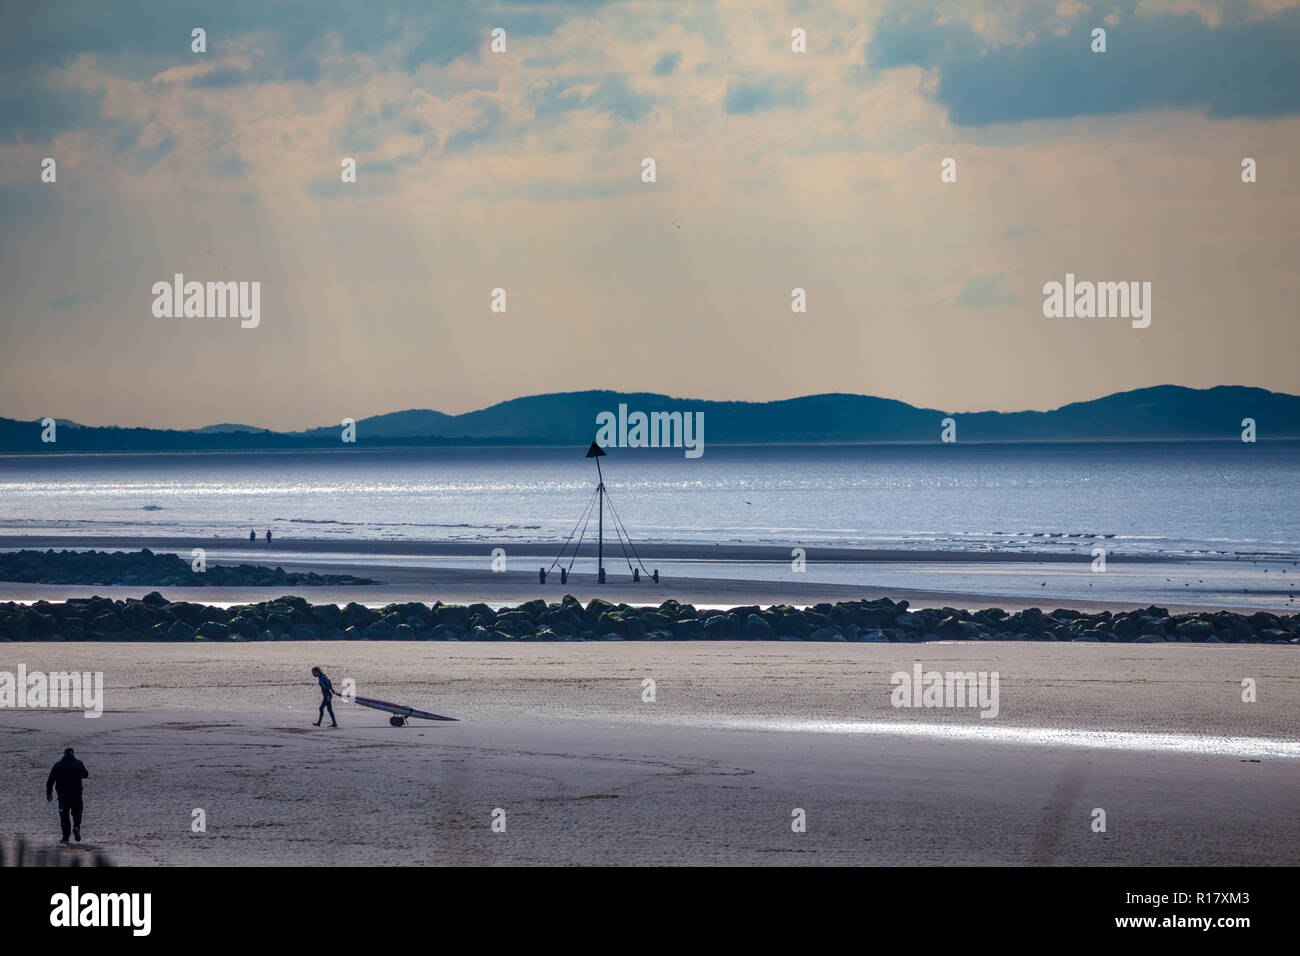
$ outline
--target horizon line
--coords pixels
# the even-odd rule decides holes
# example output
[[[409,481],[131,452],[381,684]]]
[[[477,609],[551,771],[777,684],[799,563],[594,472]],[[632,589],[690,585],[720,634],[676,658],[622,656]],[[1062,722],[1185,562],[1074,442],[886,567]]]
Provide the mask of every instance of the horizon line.
[[[541,392],[516,396],[464,412],[448,413],[432,408],[408,408],[370,414],[354,419],[359,423],[369,419],[401,414],[426,412],[458,419],[514,402],[534,399],[600,393],[608,393],[615,396],[633,396],[642,395],[685,402],[763,406],[820,398],[863,398],[894,402],[919,411],[931,411],[954,415],[1010,415],[1030,413],[1049,414],[1073,406],[1143,391],[1172,388],[1196,392],[1208,392],[1217,389],[1251,389],[1289,398],[1300,398],[1295,394],[1253,385],[1221,384],[1203,387],[1163,383],[1155,385],[1142,386],[1105,393],[1091,398],[1076,400],[1045,409],[1027,408],[1004,411],[989,409],[946,412],[942,409],[916,405],[904,400],[882,395],[852,392],[820,392],[769,400],[714,399],[694,398],[647,391],[621,391],[605,388],[595,388],[553,392]],[[30,420],[0,416],[0,420],[29,424],[39,423],[46,417],[52,417],[61,426],[79,428],[141,430],[190,434],[223,425],[233,426],[231,430],[212,434],[233,434],[251,428],[250,434],[269,434],[283,436],[305,435],[310,432],[338,427],[334,425],[314,425],[294,430],[280,430],[237,422],[220,422],[188,427],[161,427],[153,425],[92,425],[69,418],[50,416]],[[409,436],[418,437],[467,438],[471,436]]]

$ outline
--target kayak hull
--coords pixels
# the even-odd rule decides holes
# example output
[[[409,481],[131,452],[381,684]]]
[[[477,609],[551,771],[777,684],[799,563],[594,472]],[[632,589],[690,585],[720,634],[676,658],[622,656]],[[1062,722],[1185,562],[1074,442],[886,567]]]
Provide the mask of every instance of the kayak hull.
[[[451,721],[457,721],[457,718],[437,714],[416,708],[371,698],[357,696],[351,698],[352,702],[366,707],[390,713],[403,718],[415,718],[428,720]]]

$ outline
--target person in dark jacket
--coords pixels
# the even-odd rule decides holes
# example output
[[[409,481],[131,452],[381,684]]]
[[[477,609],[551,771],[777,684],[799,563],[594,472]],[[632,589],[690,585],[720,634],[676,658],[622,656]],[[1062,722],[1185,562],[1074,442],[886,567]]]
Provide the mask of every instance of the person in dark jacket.
[[[89,777],[88,771],[80,760],[76,758],[72,748],[66,748],[61,760],[54,765],[47,779],[47,801],[52,801],[55,789],[59,798],[59,814],[62,831],[61,843],[68,844],[70,832],[80,842],[83,811],[82,792],[82,780]]]
[[[331,699],[334,694],[331,681],[319,667],[313,667],[311,671],[312,675],[317,678],[322,694],[322,701],[319,708],[318,719],[313,725],[319,727],[322,723],[324,714],[327,709],[331,717],[332,727],[338,727],[332,707]]]

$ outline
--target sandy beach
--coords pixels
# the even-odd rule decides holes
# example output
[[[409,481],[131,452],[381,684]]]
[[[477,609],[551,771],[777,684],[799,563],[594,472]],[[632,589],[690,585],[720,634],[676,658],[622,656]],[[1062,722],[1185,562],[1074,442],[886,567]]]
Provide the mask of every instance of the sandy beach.
[[[86,843],[68,853],[102,849],[120,864],[717,864],[1293,865],[1300,842],[1300,746],[1293,717],[1300,702],[1300,664],[1291,648],[1275,646],[942,644],[896,646],[727,643],[501,645],[495,644],[287,643],[231,645],[0,644],[0,669],[103,671],[105,715],[13,709],[0,713],[0,767],[11,795],[0,807],[0,833],[54,844],[58,821],[41,793],[45,772],[67,745],[88,765]],[[898,709],[890,706],[890,674],[919,662],[927,669],[999,672],[1001,705],[996,720],[961,709]],[[383,714],[339,702],[340,730],[314,729],[318,694],[306,669],[314,663],[363,694],[427,707],[462,720],[390,728]],[[1241,702],[1241,680],[1257,680],[1258,703]],[[195,809],[206,812],[207,832],[190,831]],[[1107,812],[1106,833],[1090,828],[1097,807]],[[790,829],[794,810],[806,811],[807,832]],[[496,810],[505,811],[506,832],[491,829]],[[646,679],[654,680],[654,703],[643,700]]]
[[[103,717],[48,710],[0,710],[0,773],[21,784],[0,811],[0,833],[52,845],[58,826],[39,789],[49,764],[70,745],[88,764],[86,842],[61,853],[105,853],[122,865],[349,864],[448,864],[1289,865],[1300,845],[1300,661],[1289,646],[1164,644],[677,642],[501,643],[276,640],[250,643],[0,643],[0,670],[103,672],[106,687]],[[511,546],[512,570],[492,572],[483,543],[290,541],[253,547],[206,539],[75,539],[49,546],[205,551],[211,563],[248,563],[374,579],[382,584],[292,588],[315,603],[470,602],[505,604],[564,595],[652,605],[673,597],[702,607],[891,598],[923,607],[1120,610],[1139,605],[1114,596],[1165,571],[1210,579],[1250,564],[1198,558],[1117,560],[1105,579],[1109,600],[1081,601],[1062,586],[1088,573],[1064,555],[841,551],[834,564],[862,570],[864,584],[739,574],[788,564],[779,552],[751,546],[662,545],[649,559],[695,572],[654,584],[613,574],[603,587],[588,573],[540,586],[532,566],[551,545]],[[891,674],[925,670],[999,675],[997,716],[959,707],[899,708],[891,704]],[[307,668],[321,664],[340,688],[453,716],[460,721],[391,728],[384,714],[339,701],[339,730],[313,728],[318,695]],[[2,583],[0,600],[141,597],[155,587]],[[1046,585],[1032,598],[871,582],[951,580],[954,567],[975,582],[1018,575]],[[217,605],[268,600],[279,588],[168,586],[166,597]],[[1258,593],[1237,604],[1217,601],[1213,583],[1167,608],[1259,610]],[[1258,702],[1241,701],[1247,677],[1258,687]],[[1105,811],[1106,832],[1092,830],[1096,810]],[[30,540],[0,539],[0,547],[35,546]],[[190,829],[199,809],[207,830]]]
[[[584,913],[589,866],[884,867],[815,901],[867,925],[871,943],[949,944],[978,933],[1026,939],[1286,932],[1300,845],[1300,270],[1300,65],[1300,0],[1082,3],[692,3],[259,3],[204,5],[133,1],[0,8],[0,208],[0,889],[6,930],[61,945],[142,938],[189,945],[210,914],[266,944],[406,946],[424,886],[409,867],[461,867],[435,898],[474,917],[502,897],[518,927],[561,915],[596,939],[625,912]],[[540,891],[530,867],[571,867]]]

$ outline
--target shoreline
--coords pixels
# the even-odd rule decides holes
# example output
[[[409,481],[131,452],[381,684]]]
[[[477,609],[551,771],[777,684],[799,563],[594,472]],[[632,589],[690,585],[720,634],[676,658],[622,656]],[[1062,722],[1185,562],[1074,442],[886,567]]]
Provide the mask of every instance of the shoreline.
[[[187,551],[197,548],[216,551],[253,549],[267,552],[445,557],[487,556],[497,546],[519,556],[553,559],[564,542],[478,539],[472,541],[435,539],[277,538],[268,546],[263,539],[168,536],[97,536],[11,535],[0,535],[0,550],[29,550],[68,549]],[[1054,551],[964,551],[937,549],[901,549],[808,545],[795,541],[788,545],[686,542],[636,543],[636,551],[645,559],[700,561],[769,562],[789,565],[793,546],[805,549],[809,561],[832,563],[897,563],[901,562],[956,563],[1009,562],[1077,563],[1091,561],[1091,554]],[[1108,553],[1108,563],[1157,563],[1169,561],[1288,560],[1288,556],[1261,552],[1208,554],[1173,553],[1168,554]],[[593,542],[583,542],[579,556],[595,558],[597,548]],[[611,539],[606,554],[613,556]],[[1076,540],[1105,541],[1097,538]]]
[[[1106,574],[1092,574],[1090,555],[990,553],[807,548],[804,573],[794,573],[788,550],[769,546],[673,544],[637,547],[645,567],[662,572],[657,585],[647,573],[633,583],[623,555],[606,551],[607,584],[596,582],[595,557],[585,546],[566,584],[555,567],[539,582],[539,567],[550,567],[557,546],[544,543],[498,545],[509,559],[505,570],[494,570],[491,542],[332,541],[327,539],[276,540],[272,545],[207,538],[0,538],[0,550],[73,550],[87,547],[111,553],[148,547],[157,554],[178,554],[188,574],[191,550],[201,547],[212,570],[250,564],[268,570],[254,579],[248,571],[241,582],[221,572],[209,578],[194,573],[195,585],[171,576],[166,583],[143,576],[85,576],[86,583],[0,582],[0,600],[30,603],[100,595],[122,600],[160,591],[170,599],[222,605],[256,602],[296,592],[318,603],[382,605],[401,602],[517,604],[540,597],[553,602],[569,592],[585,602],[597,597],[635,605],[658,605],[669,599],[711,608],[753,604],[807,607],[818,603],[887,598],[907,601],[914,607],[954,607],[973,611],[998,605],[1012,611],[1033,607],[1117,612],[1155,605],[1178,612],[1212,610],[1295,613],[1300,571],[1293,562],[1110,555]],[[308,577],[310,584],[293,583],[289,576]],[[372,584],[343,583],[346,578],[370,580]]]

